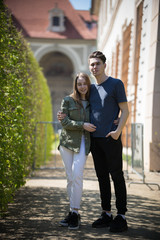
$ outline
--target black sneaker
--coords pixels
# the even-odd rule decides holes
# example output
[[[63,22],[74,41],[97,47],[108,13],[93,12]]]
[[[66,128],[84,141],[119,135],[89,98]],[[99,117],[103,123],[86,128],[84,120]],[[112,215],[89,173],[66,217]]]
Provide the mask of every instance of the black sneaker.
[[[106,212],[102,212],[101,217],[94,222],[93,221],[92,227],[94,228],[98,228],[109,227],[112,220],[113,220],[113,216],[112,215],[110,216],[107,215]]]
[[[127,230],[128,228],[126,219],[124,219],[121,215],[117,215],[111,223],[110,226],[110,231],[113,232],[122,232]]]
[[[69,213],[65,218],[65,219],[60,221],[59,224],[62,226],[68,227],[70,219],[71,219],[71,212],[69,212]]]
[[[70,221],[68,227],[68,229],[78,229],[80,224],[80,214],[76,214],[74,211],[71,215]]]

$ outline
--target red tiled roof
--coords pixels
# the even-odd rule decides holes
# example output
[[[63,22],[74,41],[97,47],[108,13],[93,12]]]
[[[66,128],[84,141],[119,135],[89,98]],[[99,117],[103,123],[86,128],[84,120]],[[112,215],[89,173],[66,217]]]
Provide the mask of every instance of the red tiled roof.
[[[90,11],[82,10],[77,10],[77,12],[81,19],[86,22],[92,22],[92,29],[91,27],[90,32],[92,32],[93,36],[95,36],[96,39],[97,33],[97,27],[98,17],[96,15],[92,15],[91,16]],[[94,21],[95,23],[95,24],[93,23]]]
[[[14,23],[14,24],[19,31],[21,31],[24,37],[29,37],[28,33],[26,31],[20,23],[13,14],[12,17],[12,19]]]
[[[97,22],[98,21],[98,17],[96,15],[92,15],[91,16],[90,11],[82,10],[76,10],[80,17],[84,19],[84,20],[89,22],[90,21],[96,21]]]
[[[4,2],[8,7],[19,23],[23,28],[28,36],[32,38],[41,38],[62,39],[96,39],[96,32],[88,29],[82,19],[79,15],[78,11],[73,8],[69,0],[4,0]],[[52,32],[47,29],[49,25],[49,10],[52,10],[55,6],[57,2],[57,7],[63,11],[66,18],[65,22],[66,30],[60,33],[56,32]],[[88,13],[89,15],[89,10]]]

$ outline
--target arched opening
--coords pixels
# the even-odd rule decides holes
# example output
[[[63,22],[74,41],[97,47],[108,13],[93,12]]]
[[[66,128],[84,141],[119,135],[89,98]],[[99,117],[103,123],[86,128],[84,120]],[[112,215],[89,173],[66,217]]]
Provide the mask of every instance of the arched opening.
[[[74,70],[73,69],[73,65],[71,61],[67,56],[62,53],[58,52],[50,52],[42,57],[39,63],[43,70],[43,72],[47,80],[48,85],[50,90],[52,100],[53,112],[53,120],[56,121],[57,119],[57,112],[60,108],[60,105],[63,97],[71,93],[72,92],[73,80],[73,74]]]

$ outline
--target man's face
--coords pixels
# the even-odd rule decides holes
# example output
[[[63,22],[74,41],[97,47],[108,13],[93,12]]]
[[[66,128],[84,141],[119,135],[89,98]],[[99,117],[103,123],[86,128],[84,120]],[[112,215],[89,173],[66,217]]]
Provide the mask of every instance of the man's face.
[[[107,65],[103,63],[101,59],[97,58],[93,58],[89,59],[89,69],[93,76],[97,77],[98,76],[103,74],[106,66]]]

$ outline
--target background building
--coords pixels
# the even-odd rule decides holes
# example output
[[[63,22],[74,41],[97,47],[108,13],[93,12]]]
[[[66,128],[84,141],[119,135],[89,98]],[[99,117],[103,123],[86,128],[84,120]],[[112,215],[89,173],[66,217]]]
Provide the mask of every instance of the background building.
[[[53,111],[53,119],[56,120],[57,111],[59,110],[61,101],[64,96],[71,93],[73,80],[76,74],[81,71],[89,74],[87,57],[96,47],[96,43],[97,17],[93,15],[91,16],[89,11],[85,11],[75,10],[72,6],[69,0],[4,0],[4,2],[12,13],[14,22],[19,30],[21,30],[24,36],[29,43],[32,50],[37,60],[42,68],[50,89],[52,99]]]
[[[92,13],[98,15],[98,23],[97,46],[98,50],[103,51],[108,59],[107,70],[107,74],[122,79],[126,88],[130,111],[130,116],[128,122],[128,132],[130,137],[131,129],[131,123],[143,123],[143,137],[144,141],[143,145],[144,165],[145,170],[160,171],[160,15],[160,5],[159,0],[92,0]],[[126,140],[124,137],[124,143]]]

